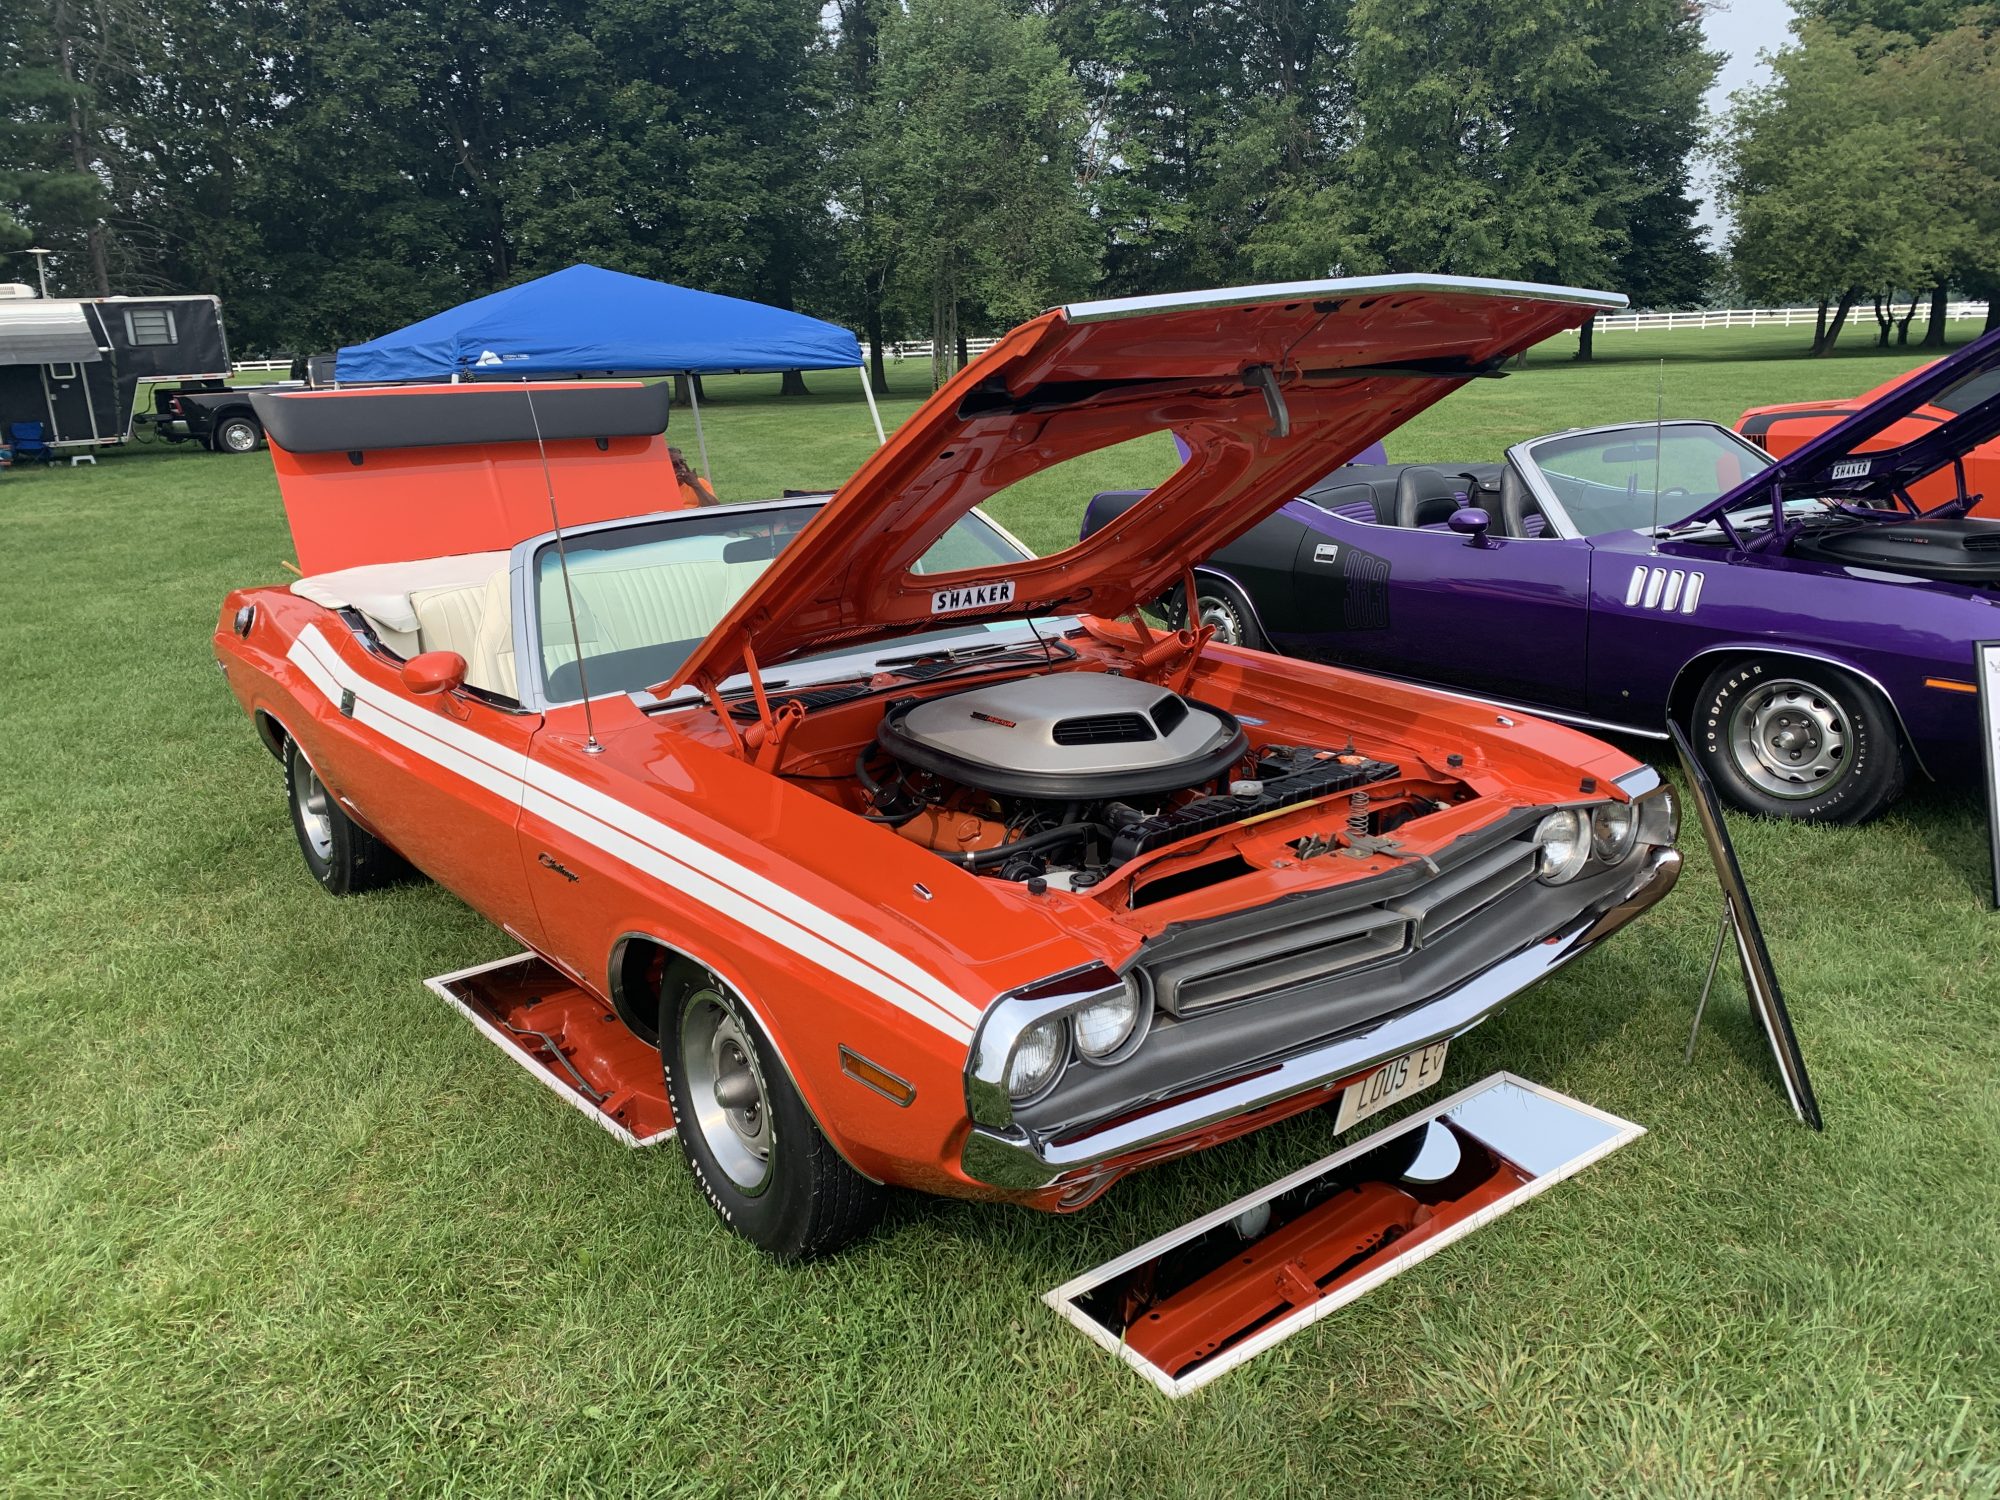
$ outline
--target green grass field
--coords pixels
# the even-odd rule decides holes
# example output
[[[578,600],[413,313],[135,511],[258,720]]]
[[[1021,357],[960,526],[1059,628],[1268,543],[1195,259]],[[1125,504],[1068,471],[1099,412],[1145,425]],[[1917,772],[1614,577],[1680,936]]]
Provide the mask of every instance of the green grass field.
[[[1829,1124],[1818,1137],[1793,1124],[1736,986],[1724,985],[1689,1066],[1680,1058],[1718,907],[1696,834],[1680,890],[1632,930],[1452,1048],[1448,1089],[1505,1067],[1645,1124],[1646,1138],[1183,1402],[1170,1404],[1047,1312],[1041,1291],[1333,1148],[1319,1116],[1131,1181],[1076,1218],[902,1197],[877,1238],[828,1263],[781,1270],[716,1226],[673,1149],[630,1153],[531,1082],[421,986],[421,977],[506,954],[510,943],[438,887],[416,884],[336,903],[304,875],[276,770],[214,672],[207,637],[229,586],[279,580],[290,548],[268,460],[142,447],[88,467],[0,476],[0,1221],[0,1487],[10,1494],[1108,1495],[1995,1494],[2000,1478],[2000,921],[1989,913],[1984,812],[1974,794],[1924,789],[1863,831],[1734,825]],[[1793,333],[1603,338],[1601,364],[1576,368],[1553,345],[1512,378],[1469,388],[1390,441],[1394,458],[1486,457],[1503,443],[1560,425],[1653,415],[1660,358],[1668,414],[1731,418],[1752,402],[1853,394],[1918,359],[1916,350],[1800,361]],[[813,397],[779,402],[773,378],[711,382],[707,432],[719,488],[731,499],[841,479],[873,442],[851,371],[812,376]],[[1000,515],[1039,548],[1066,541],[1092,488],[1151,482],[1171,461],[1161,438],[1096,455],[1001,502]],[[922,371],[909,368],[884,416],[908,412]]]

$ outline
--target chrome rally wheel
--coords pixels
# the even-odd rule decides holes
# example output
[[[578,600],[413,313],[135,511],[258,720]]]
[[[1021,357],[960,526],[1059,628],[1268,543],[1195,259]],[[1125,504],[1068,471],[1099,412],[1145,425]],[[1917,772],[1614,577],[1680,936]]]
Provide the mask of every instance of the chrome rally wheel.
[[[693,1116],[687,1127],[701,1131],[704,1144],[730,1182],[748,1197],[763,1193],[770,1180],[774,1126],[769,1099],[753,1046],[717,991],[709,988],[690,997],[682,1012],[681,1051]]]
[[[711,1208],[728,1227],[779,1260],[798,1261],[829,1253],[869,1232],[880,1218],[886,1195],[879,1184],[861,1175],[835,1150],[810,1113],[780,1054],[747,1004],[715,974],[690,960],[675,957],[663,967],[657,1027],[663,1070],[683,1155]]]
[[[1814,798],[1849,771],[1849,713],[1838,697],[1824,686],[1802,678],[1782,677],[1765,681],[1739,699],[1730,717],[1729,740],[1737,767],[1748,780],[1771,796],[1792,799]]]
[[[309,761],[300,753],[293,788],[293,797],[300,835],[309,854],[322,863],[330,861],[333,853],[333,826],[328,791]]]
[[[1907,775],[1900,732],[1889,704],[1871,684],[1827,662],[1749,655],[1726,661],[1709,674],[1689,716],[1690,738],[1717,791],[1736,808],[1766,817],[1848,825],[1863,823],[1879,815],[1901,794]]]
[[[287,739],[282,750],[289,810],[303,859],[314,879],[333,895],[349,895],[390,883],[408,873],[408,868],[396,853],[349,817],[296,740]]]

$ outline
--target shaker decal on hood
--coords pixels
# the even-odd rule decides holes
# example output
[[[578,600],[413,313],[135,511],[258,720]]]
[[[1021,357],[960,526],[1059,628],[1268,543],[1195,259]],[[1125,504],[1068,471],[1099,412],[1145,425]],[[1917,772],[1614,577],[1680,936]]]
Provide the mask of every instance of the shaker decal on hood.
[[[932,613],[938,615],[963,612],[969,610],[998,608],[1012,603],[1015,590],[1011,579],[996,582],[934,590],[932,600]]]

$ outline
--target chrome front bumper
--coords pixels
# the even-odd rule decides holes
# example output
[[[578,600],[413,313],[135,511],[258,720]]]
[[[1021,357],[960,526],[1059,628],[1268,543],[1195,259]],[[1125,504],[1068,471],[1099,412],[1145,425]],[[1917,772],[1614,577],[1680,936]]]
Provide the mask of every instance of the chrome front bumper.
[[[1434,1041],[1463,1034],[1663,898],[1677,880],[1682,858],[1673,848],[1661,848],[1645,860],[1630,886],[1611,905],[1583,912],[1555,934],[1507,958],[1448,991],[1329,1042],[1258,1065],[1240,1079],[1128,1113],[1089,1133],[974,1125],[961,1151],[961,1164],[968,1177],[991,1186],[1015,1190],[1034,1190],[1089,1180],[1112,1162],[1121,1170],[1174,1154],[1177,1143],[1225,1122],[1318,1091],[1328,1091],[1378,1065]]]

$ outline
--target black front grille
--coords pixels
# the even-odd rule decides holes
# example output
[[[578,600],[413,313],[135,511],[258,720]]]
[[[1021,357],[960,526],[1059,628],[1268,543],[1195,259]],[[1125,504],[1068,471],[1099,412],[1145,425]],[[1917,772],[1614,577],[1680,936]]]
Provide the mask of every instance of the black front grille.
[[[1500,901],[1533,879],[1535,850],[1524,829],[1509,827],[1469,840],[1427,867],[1411,862],[1395,873],[1251,911],[1175,927],[1146,944],[1139,961],[1165,1014],[1184,1017],[1234,1002],[1281,993],[1402,958]]]
[[[1057,745],[1078,746],[1147,742],[1157,738],[1153,729],[1144,716],[1137,713],[1126,712],[1072,718],[1059,721],[1052,729],[1052,738]]]

